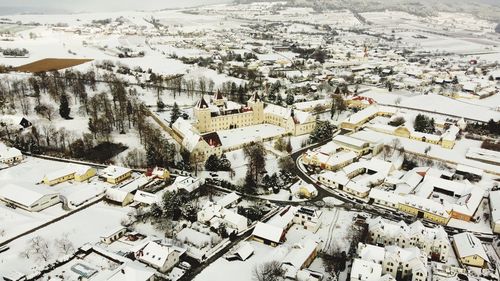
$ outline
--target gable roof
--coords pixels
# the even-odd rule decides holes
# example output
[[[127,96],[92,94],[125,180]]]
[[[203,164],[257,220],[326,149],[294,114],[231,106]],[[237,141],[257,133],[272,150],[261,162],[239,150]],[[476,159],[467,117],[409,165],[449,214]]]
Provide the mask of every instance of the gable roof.
[[[489,259],[480,240],[472,234],[468,232],[457,234],[453,236],[455,247],[457,249],[457,253],[460,258],[462,258],[476,255],[482,258],[489,263]]]
[[[162,245],[156,242],[151,241],[142,249],[136,252],[136,257],[140,260],[147,263],[157,267],[163,267],[169,256],[171,254],[175,251],[172,247],[166,245]]]
[[[258,222],[254,229],[252,235],[261,238],[268,240],[272,242],[279,243],[281,242],[281,238],[283,233],[283,229],[279,227],[270,224],[259,222]]]
[[[34,189],[36,188],[27,188],[27,187],[10,184],[7,185],[0,189],[0,197],[27,207],[30,207],[45,196],[52,196],[59,194],[56,192],[50,192],[44,189],[40,188]]]

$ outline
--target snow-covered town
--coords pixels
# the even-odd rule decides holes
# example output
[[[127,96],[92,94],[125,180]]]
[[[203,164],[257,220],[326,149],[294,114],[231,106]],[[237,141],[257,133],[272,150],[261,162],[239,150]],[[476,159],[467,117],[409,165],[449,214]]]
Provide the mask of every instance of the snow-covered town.
[[[33,8],[0,0],[0,281],[58,280],[122,281],[184,280],[299,281],[500,281],[500,2],[484,0],[389,0],[255,1],[241,0],[187,1],[183,6],[169,6],[169,1],[134,3],[113,0],[103,6],[74,1],[79,10],[52,0],[33,1]],[[113,2],[116,8],[105,8]]]

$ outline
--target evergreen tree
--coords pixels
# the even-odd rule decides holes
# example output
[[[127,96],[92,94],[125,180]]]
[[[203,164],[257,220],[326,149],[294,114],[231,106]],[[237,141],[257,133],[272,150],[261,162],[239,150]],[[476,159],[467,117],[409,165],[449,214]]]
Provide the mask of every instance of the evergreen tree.
[[[178,105],[176,104],[178,103],[174,103],[171,113],[170,124],[170,128],[176,120],[181,116],[181,113]]]
[[[205,163],[205,169],[208,171],[218,171],[219,169],[219,158],[214,154],[213,154],[209,156]]]
[[[280,137],[275,141],[274,148],[275,149],[279,151],[284,151],[285,149],[285,145],[286,145],[283,138],[284,137]]]
[[[286,97],[286,103],[289,105],[293,105],[295,98],[293,94],[289,93]]]
[[[333,133],[334,127],[330,122],[326,121],[319,121],[319,119],[316,123],[316,126],[313,132],[311,133],[310,138],[311,142],[315,143],[316,142],[320,142],[325,140],[330,139],[333,137]]]
[[[66,95],[64,93],[62,96],[61,94],[60,103],[59,112],[61,117],[68,120],[69,119],[71,119],[70,114],[71,108],[70,110],[68,99]]]
[[[281,95],[282,94],[278,93],[276,99],[276,103],[277,105],[281,105],[283,104],[283,100]]]

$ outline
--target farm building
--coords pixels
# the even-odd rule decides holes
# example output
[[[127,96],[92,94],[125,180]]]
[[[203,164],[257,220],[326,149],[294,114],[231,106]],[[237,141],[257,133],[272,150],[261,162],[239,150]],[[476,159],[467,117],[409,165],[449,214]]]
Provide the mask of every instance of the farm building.
[[[83,182],[95,176],[96,174],[96,169],[89,166],[78,166],[75,170],[75,174],[74,176],[75,180],[79,182]]]
[[[122,189],[114,188],[107,188],[106,191],[106,199],[114,203],[118,204],[122,206],[126,206],[132,202],[134,198],[134,195],[128,191]]]
[[[118,229],[114,229],[104,234],[100,237],[100,241],[106,244],[110,244],[119,239],[126,233],[127,229],[123,227],[119,227]]]
[[[131,177],[132,173],[132,170],[127,168],[115,166],[111,165],[101,171],[101,173],[100,177],[105,179],[108,183],[114,184],[118,184]]]
[[[56,204],[60,202],[59,193],[47,191],[43,189],[28,188],[26,187],[9,184],[0,189],[0,200],[12,204],[17,207],[33,212],[37,212]]]
[[[65,168],[45,175],[43,179],[43,183],[51,186],[71,180],[75,180],[81,182],[85,181],[92,177],[96,175],[96,170],[89,166],[69,166]]]
[[[68,167],[63,169],[55,171],[45,175],[42,181],[43,181],[44,184],[51,186],[68,181],[74,179],[75,175],[75,170],[70,167]]]

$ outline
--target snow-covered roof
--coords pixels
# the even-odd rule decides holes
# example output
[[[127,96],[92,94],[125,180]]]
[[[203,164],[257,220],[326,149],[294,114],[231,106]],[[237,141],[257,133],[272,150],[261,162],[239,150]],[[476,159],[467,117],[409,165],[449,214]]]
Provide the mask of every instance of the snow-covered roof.
[[[261,238],[277,243],[280,243],[284,229],[273,225],[261,222],[258,222],[254,229],[252,235]]]
[[[217,205],[222,206],[220,207],[224,208],[230,205],[239,200],[240,196],[235,193],[236,192],[232,192],[228,194],[224,196],[224,197],[217,201]]]
[[[172,247],[167,245],[163,245],[153,241],[151,241],[142,249],[135,253],[136,258],[144,262],[152,265],[159,268],[163,267],[169,256],[171,254],[175,251]]]
[[[402,196],[399,195],[393,192],[383,190],[376,188],[372,188],[369,194],[369,197],[375,200],[379,200],[387,202],[389,202],[396,205],[402,200]]]
[[[368,244],[360,243],[358,245],[358,254],[359,258],[363,259],[363,260],[381,264],[383,261],[385,257],[385,249],[382,247],[377,246]]]
[[[347,189],[351,190],[358,193],[367,193],[370,191],[370,187],[360,184],[356,182],[351,181],[347,183],[346,188]]]
[[[209,235],[200,232],[190,228],[185,227],[187,228],[182,229],[176,236],[180,241],[186,242],[193,245],[197,247],[203,247],[211,243],[211,239]]]
[[[326,144],[322,146],[318,149],[319,152],[326,155],[329,155],[337,151],[340,147],[335,143],[331,141]]]
[[[415,208],[435,214],[445,218],[449,217],[450,206],[444,205],[430,199],[425,198],[414,195],[408,195],[403,197],[403,201],[400,203],[404,203],[406,205],[411,206]]]
[[[133,199],[135,202],[139,202],[145,204],[150,205],[154,203],[158,203],[162,200],[155,194],[154,194],[139,190],[137,190],[134,196],[134,199]]]
[[[248,242],[243,242],[240,247],[236,252],[235,254],[239,256],[242,261],[244,261],[248,259],[254,252],[254,249],[252,245]]]
[[[145,281],[149,280],[155,274],[155,270],[152,269],[140,263],[136,262],[129,262],[124,264],[117,268],[107,280],[108,281]]]
[[[340,184],[345,186],[350,180],[346,175],[344,172],[339,172],[327,171],[319,175],[320,178],[324,178],[326,180],[331,181],[334,183]]]
[[[357,124],[370,118],[377,114],[379,112],[379,108],[377,105],[373,105],[364,109],[353,114],[344,121],[344,122],[353,124]]]
[[[55,196],[59,193],[40,188],[30,188],[18,185],[11,184],[7,184],[7,185],[0,189],[0,198],[15,202],[26,207],[30,207],[45,196]]]
[[[310,258],[316,250],[318,246],[318,243],[310,239],[306,239],[300,244],[294,246],[290,252],[286,255],[282,261],[282,265],[285,265],[286,276],[295,277],[298,271],[298,270],[302,269],[305,264]]]
[[[489,195],[490,197],[491,219],[492,221],[497,224],[500,224],[500,190],[497,191],[490,191]]]
[[[333,141],[340,145],[344,144],[345,145],[353,146],[361,148],[365,146],[368,143],[364,141],[356,138],[355,138],[345,135],[338,135],[333,138]]]
[[[459,171],[475,175],[482,177],[484,173],[485,172],[481,169],[465,165],[462,164],[458,164],[456,168],[457,171]]]
[[[341,151],[341,152],[331,155],[326,162],[329,165],[334,166],[353,160],[356,158],[357,158],[357,154],[355,152],[351,151]]]
[[[177,176],[174,182],[170,187],[177,191],[182,189],[188,192],[191,192],[195,190],[200,186],[203,184],[203,179],[189,176]]]
[[[189,121],[183,119],[183,118],[179,118],[173,123],[172,128],[177,131],[182,135],[182,143],[183,147],[187,149],[188,151],[192,152],[198,143],[202,138],[201,137],[198,133],[193,130],[195,130],[193,126]]]
[[[292,221],[295,215],[299,208],[294,206],[289,206],[282,208],[279,213],[275,215],[269,220],[268,224],[269,224],[273,225],[282,229],[285,229]]]
[[[220,213],[221,217],[221,218],[230,223],[235,225],[239,228],[243,229],[247,227],[248,225],[248,220],[246,217],[239,214],[233,211],[223,208]]]
[[[493,163],[500,163],[500,152],[480,148],[476,147],[472,147],[470,148],[469,148],[466,154],[466,158],[476,159],[485,161]]]
[[[111,188],[111,187],[106,189],[106,198],[112,201],[116,202],[120,202],[120,203],[124,201],[130,193],[131,192],[126,191],[122,189],[116,188]]]
[[[45,175],[45,177],[48,181],[52,181],[69,175],[74,174],[76,169],[72,167],[65,167],[65,168],[54,171]]]
[[[20,150],[16,148],[6,146],[5,144],[1,143],[0,144],[0,162],[8,160],[14,158],[23,156]]]
[[[482,258],[489,263],[489,259],[480,240],[475,236],[472,233],[466,232],[463,233],[457,234],[453,236],[455,247],[457,251],[458,257],[463,258],[468,257],[476,255]]]
[[[355,259],[352,265],[351,273],[351,277],[357,279],[355,280],[364,281],[370,281],[377,280],[381,277],[382,273],[382,266],[379,264],[373,262],[367,261],[360,259]]]
[[[101,175],[107,178],[117,178],[129,172],[131,172],[131,169],[123,167],[111,165],[101,171]]]

